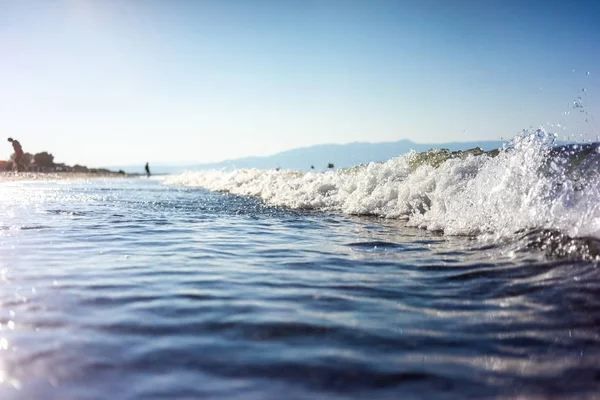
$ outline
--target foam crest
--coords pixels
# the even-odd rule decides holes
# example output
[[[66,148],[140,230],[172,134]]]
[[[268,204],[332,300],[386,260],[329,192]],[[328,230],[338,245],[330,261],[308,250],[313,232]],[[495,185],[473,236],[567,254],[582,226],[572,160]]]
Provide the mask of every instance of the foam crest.
[[[502,151],[492,153],[466,152],[462,156],[450,155],[440,163],[440,152],[431,153],[433,162],[429,163],[423,154],[409,153],[382,163],[372,163],[349,169],[322,173],[247,169],[228,172],[216,171],[196,171],[166,178],[164,182],[168,184],[203,187],[212,190],[259,197],[269,204],[299,209],[332,210],[352,214],[406,219],[409,225],[454,235],[482,235],[497,238],[532,229],[554,230],[573,237],[590,236],[600,238],[600,188],[597,179],[589,179],[573,173],[575,160],[589,170],[598,170],[598,160],[588,158],[583,163],[577,151],[567,156],[553,153],[553,136],[540,130],[516,136]]]

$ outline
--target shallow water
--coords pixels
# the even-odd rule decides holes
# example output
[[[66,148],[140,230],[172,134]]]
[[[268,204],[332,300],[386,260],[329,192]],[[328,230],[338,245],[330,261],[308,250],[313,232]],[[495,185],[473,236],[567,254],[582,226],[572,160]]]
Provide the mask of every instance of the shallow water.
[[[464,236],[449,236],[405,226],[405,221],[344,215],[337,212],[300,211],[263,205],[258,199],[161,184],[147,179],[100,179],[71,181],[0,183],[0,399],[157,399],[236,398],[251,399],[388,398],[595,397],[600,390],[600,274],[596,263],[552,258],[517,239],[491,242]]]

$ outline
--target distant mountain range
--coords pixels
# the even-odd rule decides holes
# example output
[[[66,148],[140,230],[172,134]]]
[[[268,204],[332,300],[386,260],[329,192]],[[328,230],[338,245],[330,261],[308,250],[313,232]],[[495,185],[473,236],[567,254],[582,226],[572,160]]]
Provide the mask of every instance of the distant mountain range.
[[[328,164],[333,164],[335,168],[344,168],[370,162],[385,161],[411,151],[423,152],[432,149],[447,149],[451,151],[464,150],[476,147],[480,147],[486,151],[501,148],[505,141],[487,141],[457,142],[430,144],[421,144],[406,140],[393,142],[369,143],[358,142],[347,144],[328,144],[294,149],[282,152],[270,156],[238,158],[215,163],[195,164],[184,165],[150,164],[151,171],[155,174],[169,174],[182,172],[188,170],[205,170],[209,169],[226,170],[244,168],[273,169],[277,168],[304,171],[310,170],[313,165],[315,171],[321,171],[327,169]],[[129,173],[144,173],[143,165],[130,166],[113,166],[108,168],[114,170],[123,170]]]

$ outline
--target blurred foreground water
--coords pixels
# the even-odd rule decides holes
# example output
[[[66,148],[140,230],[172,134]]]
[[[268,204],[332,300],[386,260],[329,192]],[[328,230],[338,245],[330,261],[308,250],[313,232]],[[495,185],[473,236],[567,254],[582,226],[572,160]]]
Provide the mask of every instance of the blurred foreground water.
[[[590,397],[600,394],[600,277],[595,259],[545,251],[543,230],[487,240],[472,235],[452,236],[407,226],[407,220],[345,215],[338,210],[290,209],[267,204],[258,199],[143,179],[97,179],[44,182],[0,182],[0,399],[196,399],[201,398],[282,399],[389,398]]]

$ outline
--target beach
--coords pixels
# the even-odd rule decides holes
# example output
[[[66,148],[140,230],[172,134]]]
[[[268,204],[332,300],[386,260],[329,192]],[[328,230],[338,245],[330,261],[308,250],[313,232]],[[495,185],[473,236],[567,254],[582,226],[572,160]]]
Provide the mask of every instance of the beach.
[[[433,0],[429,1],[222,1],[54,1],[0,0],[0,131],[0,400],[309,400],[600,399],[600,1]]]
[[[7,171],[3,172],[0,172],[0,182],[27,181],[44,181],[67,180],[82,179],[105,178],[113,178],[123,176],[116,173],[112,173],[108,174],[104,173],[76,172],[12,172]]]
[[[575,176],[579,185],[552,185],[557,173],[545,174],[543,146],[532,143],[494,156],[458,157],[432,167],[426,158],[413,170],[406,156],[345,171],[303,174],[272,170],[200,171],[153,179],[127,177],[95,179],[89,174],[4,174],[0,200],[0,398],[5,399],[153,399],[240,398],[246,399],[551,398],[594,398],[600,389],[600,339],[596,328],[600,325],[600,281],[595,233],[597,180],[584,181],[573,171],[591,166],[578,157],[560,178],[562,183]],[[487,176],[510,176],[499,197],[488,185]],[[524,169],[523,154],[530,160]]]

